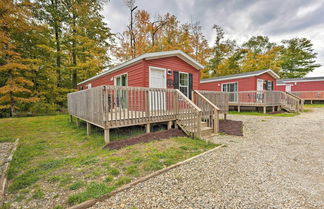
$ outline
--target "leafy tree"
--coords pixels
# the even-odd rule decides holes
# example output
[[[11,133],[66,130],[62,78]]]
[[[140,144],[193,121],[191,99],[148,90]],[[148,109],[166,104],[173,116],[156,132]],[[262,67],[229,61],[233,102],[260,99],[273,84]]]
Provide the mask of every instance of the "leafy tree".
[[[67,24],[67,30],[64,36],[64,44],[70,56],[69,59],[68,69],[72,72],[71,74],[72,82],[71,87],[76,89],[78,82],[92,76],[101,71],[107,66],[109,60],[107,54],[106,54],[110,46],[111,36],[110,30],[103,21],[103,16],[99,13],[102,9],[102,1],[98,0],[82,0],[78,1],[70,0],[63,0],[63,1],[68,13],[66,24]]]
[[[31,68],[26,64],[29,60],[24,60],[16,48],[15,35],[23,33],[32,29],[27,20],[31,16],[28,8],[32,4],[9,0],[4,0],[0,6],[0,37],[1,35],[0,44],[0,72],[4,79],[3,84],[0,88],[0,109],[10,109],[10,116],[15,116],[16,111],[21,103],[27,103],[34,102],[38,99],[30,96],[32,92],[29,87],[33,86],[33,82],[29,80],[27,75]]]
[[[304,77],[307,73],[311,72],[316,68],[322,65],[316,63],[317,53],[314,52],[313,45],[309,39],[303,38],[295,38],[288,40],[283,40],[282,42],[284,46],[281,53],[282,53],[281,57],[282,65],[281,64],[282,69],[280,72],[281,78],[291,78]]]
[[[181,24],[175,15],[168,13],[162,16],[160,14],[154,21],[146,10],[141,10],[136,12],[134,20],[134,27],[131,29],[134,37],[134,42],[130,43],[130,30],[126,29],[123,33],[116,36],[118,40],[117,45],[113,50],[113,54],[121,61],[130,60],[133,56],[133,51],[135,48],[135,57],[145,53],[159,51],[177,50],[179,49],[183,51],[199,61],[200,63],[205,64],[208,56],[209,56],[209,50],[208,43],[201,31],[201,26],[197,23],[189,23]],[[135,47],[131,45],[135,43]]]

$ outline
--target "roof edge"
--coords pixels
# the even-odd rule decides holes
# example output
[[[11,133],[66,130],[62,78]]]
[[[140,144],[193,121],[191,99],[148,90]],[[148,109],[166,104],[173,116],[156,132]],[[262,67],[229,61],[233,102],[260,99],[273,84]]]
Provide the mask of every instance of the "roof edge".
[[[147,53],[143,54],[133,59],[129,60],[114,67],[110,69],[104,71],[94,76],[83,81],[78,83],[77,85],[80,85],[88,82],[95,79],[113,72],[115,72],[124,68],[131,65],[135,64],[144,59],[157,59],[165,57],[176,56],[178,57],[192,66],[198,70],[200,70],[204,68],[205,67],[198,62],[182,51],[180,50],[173,50],[171,51],[166,51]]]
[[[210,80],[204,79],[206,80],[201,80],[200,83],[206,83],[218,81],[233,80],[231,79],[244,78],[251,77],[261,75],[265,73],[269,73],[268,72],[275,78],[278,79],[280,78],[279,75],[272,70],[270,69],[266,69],[268,70],[261,71],[257,73],[248,75],[241,75],[244,73],[236,74],[235,74],[231,77],[226,78],[222,79],[221,77],[216,77],[213,79],[208,79]]]

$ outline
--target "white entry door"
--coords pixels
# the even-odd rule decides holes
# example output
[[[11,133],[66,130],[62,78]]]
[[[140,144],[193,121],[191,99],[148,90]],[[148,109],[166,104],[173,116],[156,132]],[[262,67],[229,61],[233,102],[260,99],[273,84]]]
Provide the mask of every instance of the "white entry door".
[[[261,79],[257,79],[257,91],[263,91],[263,80]]]
[[[257,91],[256,98],[256,102],[261,103],[263,102],[263,91],[264,90],[263,86],[264,88],[263,83],[265,82],[261,79],[257,79]]]
[[[151,67],[149,69],[149,87],[152,88],[166,88],[166,69],[163,68]],[[165,110],[166,108],[166,103],[165,92],[157,91],[151,91],[150,94],[149,98],[150,100],[150,110]]]
[[[291,85],[289,84],[288,83],[285,87],[285,91],[287,92],[291,92]]]

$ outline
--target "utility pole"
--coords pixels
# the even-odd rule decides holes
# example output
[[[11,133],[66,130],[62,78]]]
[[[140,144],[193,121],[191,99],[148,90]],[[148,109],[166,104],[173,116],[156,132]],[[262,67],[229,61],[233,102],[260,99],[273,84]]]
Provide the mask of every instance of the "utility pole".
[[[136,6],[132,8],[130,8],[131,14],[130,30],[130,40],[132,52],[132,58],[135,58],[135,53],[136,51],[135,46],[136,48],[135,43],[135,37],[133,31],[133,13],[137,8],[137,6]]]
[[[135,0],[125,0],[125,3],[128,8],[129,8],[131,17],[130,18],[130,24],[129,28],[130,34],[130,43],[132,58],[135,58],[136,53],[135,46],[135,36],[133,30],[133,13],[137,8],[137,6],[135,6]]]

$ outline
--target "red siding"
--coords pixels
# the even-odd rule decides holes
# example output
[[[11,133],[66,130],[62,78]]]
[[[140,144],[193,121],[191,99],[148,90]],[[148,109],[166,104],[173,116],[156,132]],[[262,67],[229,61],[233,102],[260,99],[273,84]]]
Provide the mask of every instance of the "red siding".
[[[98,78],[82,84],[83,88],[84,89],[86,89],[86,85],[90,83],[91,83],[92,87],[94,87],[104,85],[114,85],[114,77],[121,74],[127,73],[128,75],[128,86],[132,86],[143,87],[145,77],[142,75],[145,74],[144,68],[145,64],[142,60],[141,62],[133,64],[133,65],[126,67],[123,69],[104,75]]]
[[[174,57],[161,58],[159,59],[147,60],[146,59],[147,71],[150,65],[151,66],[163,68],[172,70],[172,72],[175,71],[190,73],[193,75],[193,90],[197,90],[199,86],[200,78],[200,71],[199,71],[195,68],[179,58],[174,56]],[[173,82],[173,72],[172,75],[167,75],[167,79],[172,80],[172,84]],[[145,86],[149,86],[149,82],[148,75],[147,73],[146,82]],[[168,88],[173,88],[173,86],[168,86]]]
[[[219,91],[221,91],[221,85],[225,83],[239,82],[238,83],[238,91],[256,91],[256,85],[257,79],[261,79],[271,81],[275,82],[274,83],[274,89],[276,85],[276,79],[272,77],[269,73],[265,73],[263,74],[258,76],[254,76],[245,78],[235,79],[219,81],[212,82],[206,83],[200,83],[200,87],[198,87],[202,90]]]
[[[310,81],[306,82],[290,82],[285,84],[291,84],[291,91],[324,91],[324,81]],[[278,88],[276,89],[280,90],[285,91],[285,85],[281,85],[276,87]]]
[[[151,66],[169,69],[173,71],[185,72],[193,74],[193,88],[194,90],[198,89],[200,78],[200,71],[195,68],[176,56],[173,57],[161,58],[149,60],[143,60],[140,62],[129,66],[122,69],[109,74],[107,74],[98,78],[82,84],[78,86],[84,88],[82,89],[86,89],[87,84],[91,83],[92,87],[103,85],[114,85],[114,77],[121,74],[128,73],[128,86],[145,87],[149,87],[149,67]],[[172,80],[173,85],[173,72],[172,75],[167,75],[167,79]],[[168,86],[168,88],[173,88],[173,86]]]

